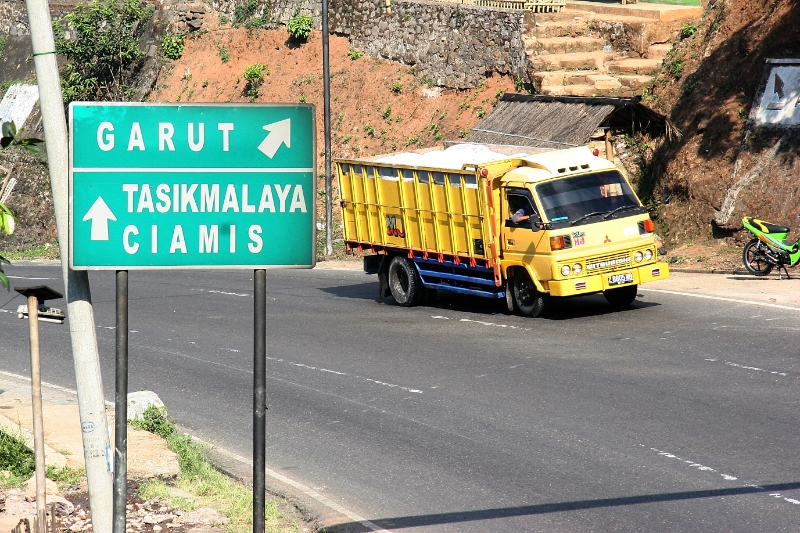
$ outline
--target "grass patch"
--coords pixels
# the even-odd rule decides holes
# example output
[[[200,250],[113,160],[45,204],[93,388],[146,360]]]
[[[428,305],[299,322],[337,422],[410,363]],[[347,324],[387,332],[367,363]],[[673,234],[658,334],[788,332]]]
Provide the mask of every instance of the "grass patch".
[[[190,436],[178,434],[175,423],[169,419],[165,408],[158,408],[151,406],[144,412],[142,420],[131,421],[131,426],[152,432],[166,439],[169,449],[178,455],[180,470],[175,486],[179,489],[197,496],[199,501],[173,496],[170,492],[168,486],[159,481],[144,482],[140,487],[140,496],[147,499],[157,496],[169,502],[178,509],[190,510],[199,506],[212,506],[229,519],[226,529],[235,533],[252,531],[253,498],[251,490],[228,477],[215,469],[208,459],[206,449],[192,441]],[[274,501],[267,501],[265,507],[266,530],[273,532],[300,532],[301,527],[281,512]]]
[[[60,259],[60,254],[58,246],[48,245],[44,246],[39,246],[25,250],[17,251],[4,251],[3,254],[5,258],[11,261],[18,260],[49,259],[55,260]]]

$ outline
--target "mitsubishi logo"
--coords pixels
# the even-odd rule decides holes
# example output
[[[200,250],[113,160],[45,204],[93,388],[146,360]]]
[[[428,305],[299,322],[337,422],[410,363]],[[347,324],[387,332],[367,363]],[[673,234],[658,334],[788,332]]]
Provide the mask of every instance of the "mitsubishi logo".
[[[605,237],[604,243],[608,243],[612,241],[611,240],[608,236],[607,234]]]

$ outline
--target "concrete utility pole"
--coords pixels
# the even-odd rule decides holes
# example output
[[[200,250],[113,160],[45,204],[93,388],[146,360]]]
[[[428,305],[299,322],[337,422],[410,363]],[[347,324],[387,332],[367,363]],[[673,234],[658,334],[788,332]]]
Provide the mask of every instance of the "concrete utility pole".
[[[69,269],[68,202],[69,198],[68,177],[68,137],[49,8],[47,0],[26,0],[36,75],[40,94],[40,105],[45,130],[46,146],[57,227],[75,370],[87,477],[94,532],[99,533],[112,533],[112,474],[113,456],[110,445],[91,296],[87,272]]]

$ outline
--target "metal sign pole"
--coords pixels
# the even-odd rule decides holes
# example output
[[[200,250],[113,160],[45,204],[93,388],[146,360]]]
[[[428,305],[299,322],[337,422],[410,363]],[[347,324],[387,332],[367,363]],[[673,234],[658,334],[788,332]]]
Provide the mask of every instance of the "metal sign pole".
[[[113,533],[125,533],[126,529],[127,477],[127,409],[128,375],[128,271],[119,269],[116,273],[116,372],[115,415],[115,445],[114,468]]]
[[[265,427],[266,403],[266,269],[254,270],[254,378],[253,401],[253,533],[264,533],[265,529]]]

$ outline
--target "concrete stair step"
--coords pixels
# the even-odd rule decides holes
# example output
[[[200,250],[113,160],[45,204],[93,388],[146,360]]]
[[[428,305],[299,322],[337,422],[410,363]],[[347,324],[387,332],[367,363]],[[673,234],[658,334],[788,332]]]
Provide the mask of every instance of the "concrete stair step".
[[[541,94],[559,96],[576,96],[585,97],[608,96],[618,96],[619,90],[612,89],[598,89],[594,84],[584,84],[580,85],[567,85],[543,86],[540,91]]]
[[[598,72],[596,71],[576,71],[572,70],[568,71],[562,70],[560,71],[547,71],[537,72],[533,74],[533,80],[534,86],[538,89],[544,86],[569,85],[578,85],[588,83],[587,75]]]
[[[537,72],[538,71],[579,70],[597,70],[602,68],[605,62],[613,59],[614,55],[613,53],[601,51],[595,51],[591,52],[580,52],[564,54],[545,54],[537,55],[530,58]]]
[[[672,48],[672,44],[654,44],[649,46],[647,53],[645,57],[648,59],[663,60]]]
[[[536,22],[532,25],[532,29],[537,37],[543,38],[560,37],[583,36],[589,34],[589,26],[586,18],[579,16],[571,16],[567,18],[550,20],[542,20],[537,14]]]
[[[600,14],[617,17],[622,16],[630,16],[653,19],[663,22],[680,22],[699,18],[704,14],[701,6],[688,6],[661,4],[639,3],[630,3],[623,5],[617,2],[607,3],[567,0],[565,12],[575,11],[589,11]]]
[[[661,71],[662,60],[655,59],[635,58],[609,61],[606,65],[609,74],[623,74],[646,75],[654,75]]]
[[[572,37],[569,36],[565,37],[558,37],[538,38],[535,47],[536,52],[546,51],[551,54],[563,54],[577,52],[590,52],[600,50],[606,45],[605,40],[586,36],[582,36]]]
[[[598,92],[602,92],[602,94],[606,94],[607,91],[614,91],[619,90],[622,86],[621,82],[615,77],[604,74],[590,74],[586,76],[588,82],[593,85]]]
[[[637,95],[641,95],[641,91],[645,88],[647,88],[651,85],[654,78],[653,76],[645,75],[618,75],[616,77],[622,85],[623,88],[627,88],[635,91]]]

